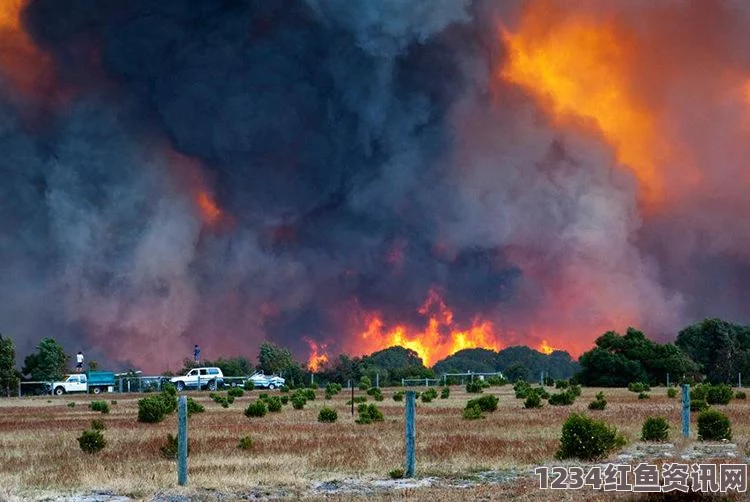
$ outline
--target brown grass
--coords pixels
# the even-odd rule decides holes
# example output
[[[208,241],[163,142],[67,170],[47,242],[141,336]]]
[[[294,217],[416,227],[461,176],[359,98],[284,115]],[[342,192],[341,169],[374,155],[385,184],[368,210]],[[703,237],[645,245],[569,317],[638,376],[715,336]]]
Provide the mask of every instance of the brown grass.
[[[338,479],[386,479],[390,470],[402,465],[404,454],[404,405],[390,399],[394,389],[385,389],[386,400],[378,404],[385,416],[385,422],[368,425],[356,425],[345,402],[350,396],[345,392],[326,403],[340,412],[337,424],[317,423],[317,414],[325,402],[321,393],[301,411],[286,405],[281,413],[270,413],[262,418],[247,419],[242,411],[259,392],[252,392],[225,409],[210,401],[205,393],[190,393],[207,411],[189,418],[190,453],[189,472],[191,489],[214,489],[236,493],[253,487],[301,494],[308,491],[315,482]],[[176,413],[160,424],[137,423],[137,396],[112,395],[118,402],[107,416],[88,410],[89,396],[0,399],[0,486],[9,494],[36,496],[49,492],[79,493],[99,489],[140,496],[176,487],[176,465],[159,454],[168,433],[176,433]],[[679,399],[667,399],[665,389],[654,389],[649,400],[637,400],[637,395],[622,389],[603,389],[608,402],[606,410],[589,412],[586,407],[600,389],[586,389],[573,406],[527,410],[514,398],[512,388],[508,386],[486,390],[500,397],[499,409],[482,420],[464,421],[460,411],[471,396],[453,386],[450,399],[417,404],[417,463],[419,475],[466,476],[481,470],[514,468],[526,472],[539,464],[551,464],[558,445],[562,421],[573,411],[584,411],[617,426],[632,443],[638,440],[643,419],[652,415],[665,416],[672,426],[672,439],[679,439],[680,421]],[[92,457],[80,451],[76,439],[95,417],[104,420],[108,428],[104,433],[108,445],[102,452]],[[750,403],[735,400],[728,406],[720,408],[730,416],[735,437],[743,454],[750,429]],[[427,489],[415,490],[432,501],[484,497],[481,486],[459,492],[447,491],[444,499]],[[534,479],[514,482],[516,496],[537,500],[542,494],[534,491]],[[246,435],[253,437],[254,446],[246,452],[237,448],[238,439]],[[74,409],[65,406],[70,401],[76,402]]]

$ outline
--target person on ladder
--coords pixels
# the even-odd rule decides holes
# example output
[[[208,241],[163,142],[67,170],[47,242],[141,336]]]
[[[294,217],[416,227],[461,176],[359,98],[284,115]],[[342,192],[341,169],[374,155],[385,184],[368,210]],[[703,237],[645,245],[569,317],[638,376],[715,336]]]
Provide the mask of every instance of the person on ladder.
[[[83,370],[84,355],[80,350],[76,356],[77,365],[76,363],[76,371],[80,374]]]

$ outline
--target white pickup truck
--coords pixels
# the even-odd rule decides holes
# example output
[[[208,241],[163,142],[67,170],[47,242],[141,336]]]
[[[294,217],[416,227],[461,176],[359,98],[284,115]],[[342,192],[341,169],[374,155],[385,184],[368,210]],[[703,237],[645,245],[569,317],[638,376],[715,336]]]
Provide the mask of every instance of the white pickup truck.
[[[174,384],[177,390],[181,391],[185,389],[195,389],[200,390],[206,388],[212,391],[216,390],[224,385],[224,377],[221,369],[214,367],[204,367],[200,368],[193,368],[184,376],[170,378],[170,382]]]
[[[59,396],[67,393],[86,392],[91,392],[95,394],[102,392],[113,392],[114,388],[114,374],[111,372],[93,372],[70,375],[63,380],[49,384],[49,391]]]

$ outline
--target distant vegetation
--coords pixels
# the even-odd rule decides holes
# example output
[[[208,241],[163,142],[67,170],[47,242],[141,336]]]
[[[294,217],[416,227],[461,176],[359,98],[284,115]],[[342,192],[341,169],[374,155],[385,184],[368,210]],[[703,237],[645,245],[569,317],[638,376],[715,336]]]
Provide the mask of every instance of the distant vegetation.
[[[511,383],[519,380],[538,381],[542,372],[555,379],[568,379],[580,370],[579,366],[566,351],[555,351],[548,355],[524,346],[516,346],[504,349],[497,352],[483,348],[464,349],[436,363],[433,369],[435,373],[439,375],[443,373],[482,372],[488,373],[501,371]]]
[[[543,374],[546,385],[564,389],[569,380],[589,386],[610,387],[636,386],[632,390],[639,393],[647,392],[649,386],[666,384],[668,374],[672,383],[706,381],[713,384],[735,384],[740,373],[750,376],[750,327],[716,319],[707,319],[682,329],[673,343],[658,343],[648,338],[643,332],[630,327],[624,335],[611,330],[598,337],[592,349],[583,353],[577,362],[565,351],[557,350],[548,355],[524,346],[515,346],[496,351],[483,348],[464,349],[437,362],[432,369],[425,367],[417,352],[403,347],[395,346],[363,356],[352,357],[342,354],[333,359],[315,374],[315,383],[345,385],[350,381],[363,390],[401,384],[402,379],[440,378],[445,373],[502,373],[506,379],[489,376],[485,381],[493,385],[519,381],[538,382]],[[62,346],[52,338],[43,338],[34,352],[26,356],[20,372],[15,367],[15,346],[11,338],[0,334],[0,394],[11,395],[17,387],[19,379],[41,381],[59,379],[70,370],[70,361]],[[260,348],[256,364],[241,356],[202,361],[201,366],[218,366],[227,377],[248,375],[257,370],[270,374],[279,374],[288,379],[284,391],[306,386],[311,382],[309,371],[295,359],[289,349],[265,341]],[[448,384],[471,384],[470,391],[482,392],[470,379],[453,378]],[[729,390],[716,390],[710,401],[726,401]],[[197,365],[193,361],[185,361],[180,374]],[[232,389],[226,398],[241,397],[241,389]],[[329,386],[326,397],[336,395]],[[383,398],[373,394],[375,401]],[[297,402],[297,409],[305,406]]]

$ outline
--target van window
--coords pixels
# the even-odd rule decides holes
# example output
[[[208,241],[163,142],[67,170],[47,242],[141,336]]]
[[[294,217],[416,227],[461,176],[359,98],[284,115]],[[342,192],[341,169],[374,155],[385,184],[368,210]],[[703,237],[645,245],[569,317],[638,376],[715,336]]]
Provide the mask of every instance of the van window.
[[[70,378],[69,376],[68,382],[74,383],[78,383],[79,381],[79,377],[77,376],[71,376]]]
[[[201,369],[200,371],[200,375],[205,375],[207,374],[206,369]]]
[[[198,370],[191,370],[188,374],[188,376],[193,376],[198,375]]]
[[[219,372],[217,368],[209,368],[208,370],[208,374],[215,375],[217,375]]]

